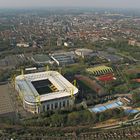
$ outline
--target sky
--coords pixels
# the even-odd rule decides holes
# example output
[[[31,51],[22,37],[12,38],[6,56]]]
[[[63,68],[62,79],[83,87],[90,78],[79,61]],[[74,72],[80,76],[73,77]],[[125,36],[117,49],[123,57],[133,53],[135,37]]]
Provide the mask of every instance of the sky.
[[[24,8],[33,7],[97,7],[97,8],[99,7],[104,8],[102,7],[109,8],[135,8],[140,9],[140,0],[0,0],[0,8],[11,8],[20,7],[18,8],[26,7]]]

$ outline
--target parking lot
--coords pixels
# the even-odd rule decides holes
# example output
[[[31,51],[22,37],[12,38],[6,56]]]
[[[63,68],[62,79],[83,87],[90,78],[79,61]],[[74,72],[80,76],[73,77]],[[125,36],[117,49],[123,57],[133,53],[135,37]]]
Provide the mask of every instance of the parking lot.
[[[0,92],[1,90],[0,95],[0,118],[4,118],[4,117],[8,118],[12,117],[17,120],[20,119],[27,117],[30,117],[32,114],[24,110],[22,103],[22,102],[19,97],[17,92],[15,91],[13,85],[12,87],[11,83],[6,83],[8,84],[0,85]]]
[[[18,115],[17,117],[20,119],[29,117],[33,115],[33,114],[30,113],[26,111],[23,107],[22,101],[19,96],[17,91],[16,91],[11,83],[8,83],[9,94],[11,97],[12,102],[14,103],[15,109]]]
[[[9,94],[8,85],[6,84],[4,85],[0,85],[0,117],[10,117],[8,116],[13,117],[11,116],[15,117],[15,110],[14,103],[11,98],[11,95]]]

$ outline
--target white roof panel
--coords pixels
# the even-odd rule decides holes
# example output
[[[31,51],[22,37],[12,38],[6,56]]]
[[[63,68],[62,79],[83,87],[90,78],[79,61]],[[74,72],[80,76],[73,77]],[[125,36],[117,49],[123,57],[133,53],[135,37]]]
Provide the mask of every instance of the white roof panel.
[[[40,102],[42,102],[66,97],[71,96],[71,92],[73,91],[74,96],[78,91],[78,89],[74,86],[66,79],[59,73],[56,71],[44,71],[46,72],[32,73],[33,74],[20,75],[16,77],[16,84],[21,87],[20,88],[25,100],[28,102],[33,103],[37,102],[36,98],[39,97],[40,97]],[[39,95],[39,94],[31,82],[34,81],[45,80],[43,79],[48,79],[58,90],[58,92],[54,92],[42,95]]]

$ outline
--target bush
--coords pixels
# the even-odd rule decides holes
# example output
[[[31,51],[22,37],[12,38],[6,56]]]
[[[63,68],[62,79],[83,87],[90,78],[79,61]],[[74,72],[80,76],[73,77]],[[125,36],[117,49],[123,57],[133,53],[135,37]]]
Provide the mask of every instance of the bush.
[[[132,98],[134,102],[135,103],[139,103],[140,101],[140,94],[137,92],[136,92],[132,94]]]

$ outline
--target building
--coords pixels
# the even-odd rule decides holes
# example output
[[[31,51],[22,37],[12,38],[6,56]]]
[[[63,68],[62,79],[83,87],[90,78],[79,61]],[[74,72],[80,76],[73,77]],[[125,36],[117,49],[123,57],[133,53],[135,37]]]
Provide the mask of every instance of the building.
[[[61,66],[66,65],[73,64],[75,62],[74,59],[75,55],[73,51],[69,52],[61,52],[50,54],[53,61],[55,61],[57,65],[63,65]]]
[[[76,55],[81,56],[83,58],[87,57],[92,56],[93,52],[94,51],[90,49],[86,49],[82,48],[84,49],[79,49],[75,50]]]
[[[46,112],[44,111],[60,109],[70,106],[73,102],[74,103],[71,97],[71,96],[75,96],[78,92],[78,89],[67,80],[59,73],[55,71],[44,71],[46,72],[32,73],[33,74],[20,75],[15,78],[15,89],[18,91],[19,95],[23,102],[23,107],[28,111],[35,113]]]
[[[70,45],[66,42],[64,42],[64,46],[67,47]]]
[[[17,43],[17,47],[22,47],[26,48],[29,47],[29,44],[25,43]]]
[[[102,65],[100,66],[94,66],[96,67],[86,69],[86,71],[90,73],[91,74],[95,75],[96,76],[103,75],[108,73],[112,73],[113,71],[113,69],[112,68],[107,66]]]
[[[136,46],[140,47],[140,42],[134,39],[130,39],[129,41],[128,39],[128,44],[132,46]]]
[[[31,60],[35,63],[39,65],[51,64],[55,61],[52,61],[50,57],[48,55],[44,54],[35,54],[32,58],[31,56]]]
[[[62,46],[62,38],[58,38],[57,41],[57,46]]]
[[[136,40],[134,40],[130,39],[129,41],[128,39],[128,44],[134,46],[135,46],[136,42]]]
[[[110,54],[104,51],[98,51],[97,55],[99,58],[106,59],[108,62],[115,63],[121,62],[123,59],[123,58],[119,56],[114,54]]]

